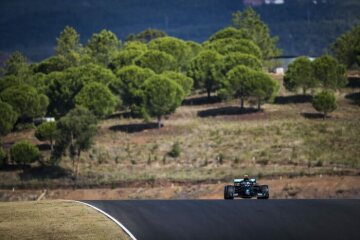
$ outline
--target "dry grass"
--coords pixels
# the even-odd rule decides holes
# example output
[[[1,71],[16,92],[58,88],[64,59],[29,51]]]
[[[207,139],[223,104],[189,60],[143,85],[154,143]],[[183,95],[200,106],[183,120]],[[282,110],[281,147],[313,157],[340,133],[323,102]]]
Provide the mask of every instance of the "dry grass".
[[[45,201],[43,202],[22,202],[0,203],[0,239],[10,239],[14,240],[33,239],[54,240],[59,239],[82,239],[87,240],[92,239],[96,240],[105,239],[129,239],[117,225],[95,210],[77,203],[64,201]]]

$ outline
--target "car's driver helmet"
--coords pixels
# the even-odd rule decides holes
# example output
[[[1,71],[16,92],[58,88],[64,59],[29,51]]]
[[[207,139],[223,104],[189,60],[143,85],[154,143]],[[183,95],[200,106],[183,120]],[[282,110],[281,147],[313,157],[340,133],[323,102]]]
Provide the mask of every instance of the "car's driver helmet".
[[[246,181],[250,180],[249,179],[249,176],[248,175],[244,175],[243,179]]]

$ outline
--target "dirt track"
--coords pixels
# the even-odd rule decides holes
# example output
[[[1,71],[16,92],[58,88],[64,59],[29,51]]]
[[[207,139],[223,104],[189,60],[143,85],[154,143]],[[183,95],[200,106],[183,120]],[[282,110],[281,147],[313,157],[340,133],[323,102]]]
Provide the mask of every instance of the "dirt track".
[[[231,183],[221,182],[214,184],[178,184],[166,183],[160,186],[149,187],[109,188],[83,189],[60,189],[48,190],[45,199],[65,199],[88,200],[104,200],[127,199],[223,199],[223,186]],[[345,176],[341,177],[329,176],[318,176],[316,177],[288,178],[268,179],[259,180],[259,184],[268,184],[271,192],[271,198],[281,199],[284,198],[294,198],[301,199],[308,198],[312,199],[331,198],[347,198],[360,199],[360,176]],[[34,200],[43,192],[40,190],[15,190],[0,190],[0,200],[5,201],[28,200]]]

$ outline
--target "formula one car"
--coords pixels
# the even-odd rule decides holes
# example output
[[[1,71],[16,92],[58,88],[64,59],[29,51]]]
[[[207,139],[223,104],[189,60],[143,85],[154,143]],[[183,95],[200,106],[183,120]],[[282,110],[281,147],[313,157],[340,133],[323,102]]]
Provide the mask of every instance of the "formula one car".
[[[224,187],[224,199],[229,200],[233,200],[235,196],[236,197],[245,198],[251,198],[255,197],[258,199],[268,199],[269,197],[269,189],[267,185],[258,185],[255,178],[250,179],[246,174],[243,179],[234,179],[234,185],[228,185]]]

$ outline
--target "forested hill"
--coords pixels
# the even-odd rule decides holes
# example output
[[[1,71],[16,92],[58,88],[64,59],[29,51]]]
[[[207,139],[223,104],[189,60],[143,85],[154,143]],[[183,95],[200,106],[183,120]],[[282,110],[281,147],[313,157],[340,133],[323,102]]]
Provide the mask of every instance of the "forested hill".
[[[53,53],[56,38],[66,25],[74,26],[81,35],[82,42],[86,42],[91,34],[105,28],[115,32],[123,41],[129,33],[138,32],[150,27],[164,30],[170,35],[199,42],[203,41],[220,28],[231,24],[231,14],[237,10],[242,10],[244,6],[242,0],[108,0],[104,1],[92,0],[0,0],[0,52],[7,53],[16,50],[22,51],[31,59],[36,61],[45,58]],[[272,33],[280,37],[279,47],[283,49],[285,55],[319,55],[339,35],[350,28],[353,24],[360,21],[360,0],[285,0],[285,4],[279,5],[263,5],[255,8],[260,13],[264,21],[269,24]]]

